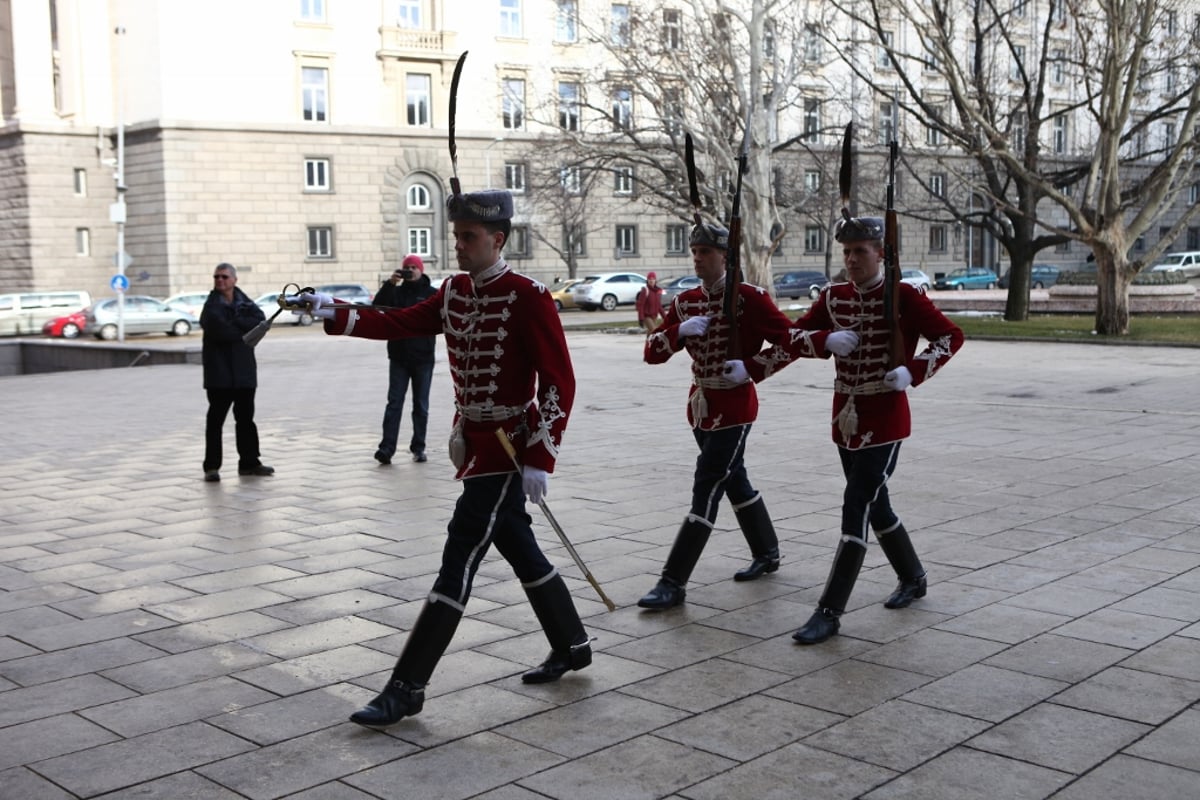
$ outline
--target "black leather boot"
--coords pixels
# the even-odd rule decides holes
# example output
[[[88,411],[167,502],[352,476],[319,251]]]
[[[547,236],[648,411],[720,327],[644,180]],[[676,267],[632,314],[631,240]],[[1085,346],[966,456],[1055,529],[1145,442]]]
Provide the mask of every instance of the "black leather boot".
[[[896,589],[884,603],[885,608],[894,609],[907,607],[914,600],[925,596],[927,589],[926,573],[916,553],[909,536],[903,525],[898,523],[893,529],[884,533],[877,533],[877,539],[881,548],[899,578],[899,583]]]
[[[735,581],[747,581],[756,579],[765,574],[776,572],[779,568],[780,558],[778,539],[768,512],[760,494],[756,494],[752,501],[735,509],[735,515],[753,556],[752,564],[734,574]]]
[[[654,610],[662,610],[682,604],[686,595],[685,586],[711,534],[712,526],[708,521],[696,518],[689,515],[681,525],[663,569],[662,576],[654,588],[637,602],[639,607]]]
[[[793,639],[802,644],[816,644],[825,641],[838,633],[840,626],[839,618],[840,613],[830,609],[818,607],[813,613],[807,622],[793,634]]]
[[[372,728],[383,728],[394,724],[407,716],[414,716],[423,709],[424,688],[453,636],[464,612],[432,597],[422,609],[410,632],[403,651],[384,690],[364,707],[351,715],[350,721]]]
[[[554,574],[552,578],[538,585],[524,588],[551,647],[550,655],[536,668],[522,674],[522,682],[529,684],[537,684],[557,681],[565,672],[583,669],[592,663],[592,654],[589,640],[565,583],[560,575]]]

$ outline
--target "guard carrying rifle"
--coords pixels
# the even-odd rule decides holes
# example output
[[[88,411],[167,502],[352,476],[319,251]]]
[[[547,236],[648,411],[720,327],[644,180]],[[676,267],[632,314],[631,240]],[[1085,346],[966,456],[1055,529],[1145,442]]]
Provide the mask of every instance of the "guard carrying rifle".
[[[551,652],[542,664],[521,676],[524,683],[546,683],[591,664],[591,644],[563,578],[538,547],[525,506],[526,497],[539,504],[545,497],[574,400],[575,377],[557,309],[544,285],[513,271],[502,256],[514,212],[511,193],[500,189],[461,194],[456,175],[447,204],[460,272],[446,281],[434,296],[410,307],[376,310],[342,304],[325,295],[302,293],[299,298],[322,320],[327,334],[386,339],[444,334],[455,396],[455,412],[448,452],[464,487],[448,526],[440,571],[384,690],[349,719],[367,727],[384,727],[422,711],[425,687],[462,619],[478,567],[493,543],[515,572],[549,641]],[[515,452],[518,468],[497,435],[497,429]],[[451,124],[451,155],[454,163],[453,128]]]
[[[668,306],[663,323],[646,339],[643,359],[650,364],[666,363],[675,353],[686,349],[693,362],[686,416],[700,450],[695,469],[690,510],[682,523],[656,586],[637,603],[641,607],[660,611],[684,603],[686,585],[713,530],[721,498],[727,495],[752,554],[752,563],[733,577],[739,581],[751,580],[776,571],[780,563],[778,539],[761,494],[750,484],[744,462],[745,445],[759,406],[755,386],[744,378],[735,381],[725,374],[725,360],[755,354],[765,341],[780,344],[788,341],[790,321],[762,288],[741,283],[738,264],[741,176],[745,169],[745,156],[741,160],[730,230],[701,220],[690,134],[686,154],[693,205],[697,210],[690,240],[694,269],[702,284],[679,294]]]
[[[886,217],[852,217],[846,207],[835,228],[835,240],[840,243],[849,282],[836,284],[824,290],[808,312],[795,321],[788,344],[766,349],[743,364],[730,365],[734,372],[744,369],[756,383],[766,379],[797,359],[834,356],[836,372],[832,413],[832,432],[846,481],[842,507],[840,539],[825,589],[812,616],[792,637],[801,644],[816,644],[836,634],[866,553],[870,528],[900,581],[884,604],[888,609],[903,608],[927,593],[927,577],[905,528],[891,507],[887,483],[896,467],[901,442],[910,435],[911,421],[906,389],[921,385],[945,365],[964,342],[961,329],[945,317],[921,291],[900,281],[894,196],[895,146],[893,142]],[[843,169],[843,203],[849,203],[849,170]],[[849,129],[843,154],[844,166],[849,164]],[[918,338],[926,339],[928,346],[917,355]]]

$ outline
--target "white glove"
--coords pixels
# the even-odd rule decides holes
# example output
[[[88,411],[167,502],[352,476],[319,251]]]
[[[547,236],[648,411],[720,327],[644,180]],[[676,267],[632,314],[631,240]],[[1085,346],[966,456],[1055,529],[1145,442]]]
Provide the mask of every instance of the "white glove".
[[[545,498],[548,492],[548,482],[549,476],[546,471],[526,464],[522,469],[523,490],[529,500],[536,504],[540,504]]]
[[[329,294],[314,292],[304,292],[299,295],[299,299],[311,308],[310,312],[303,308],[293,310],[293,314],[299,316],[309,312],[314,318],[329,319],[334,319],[335,314],[333,297]]]
[[[707,330],[711,321],[708,316],[693,316],[683,321],[678,328],[678,335],[681,337],[702,336]]]
[[[742,360],[731,360],[725,362],[724,369],[724,375],[726,379],[736,384],[742,384],[750,381],[750,377]]]
[[[894,391],[903,391],[909,387],[912,383],[912,375],[908,368],[904,366],[900,366],[884,374],[883,382],[886,387]]]
[[[826,338],[825,347],[829,352],[837,356],[844,357],[853,351],[859,344],[859,336],[856,332],[847,330],[831,332]]]

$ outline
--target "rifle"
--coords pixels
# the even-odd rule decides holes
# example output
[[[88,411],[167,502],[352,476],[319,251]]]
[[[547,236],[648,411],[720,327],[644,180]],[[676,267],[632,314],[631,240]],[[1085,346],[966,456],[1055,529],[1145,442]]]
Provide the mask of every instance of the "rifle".
[[[723,302],[723,310],[729,326],[729,334],[727,338],[727,359],[741,359],[737,313],[739,305],[740,285],[742,281],[741,268],[741,215],[740,210],[743,178],[747,169],[751,130],[751,118],[748,114],[746,122],[743,141],[738,163],[736,186],[733,200],[725,262],[725,286]]]
[[[893,138],[889,146],[888,182],[886,188],[886,199],[884,245],[884,320],[889,332],[888,353],[888,368],[893,370],[907,361],[905,344],[899,323],[899,302],[900,266],[898,260],[898,219],[894,204],[896,163],[898,156],[898,141]]]

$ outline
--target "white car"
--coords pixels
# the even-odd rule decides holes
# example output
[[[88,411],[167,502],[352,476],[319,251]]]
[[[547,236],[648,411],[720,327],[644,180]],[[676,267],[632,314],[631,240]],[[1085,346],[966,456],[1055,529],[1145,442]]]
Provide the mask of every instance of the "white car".
[[[1152,271],[1181,271],[1187,278],[1200,277],[1200,251],[1192,251],[1188,252],[1177,252],[1164,254],[1163,259],[1151,268]]]
[[[924,292],[928,292],[931,288],[933,284],[932,279],[920,269],[901,269],[901,281],[910,285]]]
[[[177,293],[161,301],[166,305],[175,310],[185,312],[198,319],[209,296],[210,292],[195,292]]]
[[[599,308],[611,312],[619,305],[634,304],[638,293],[647,283],[645,276],[634,273],[614,272],[596,274],[587,276],[572,288],[573,297],[576,305],[586,311],[594,311]]]

